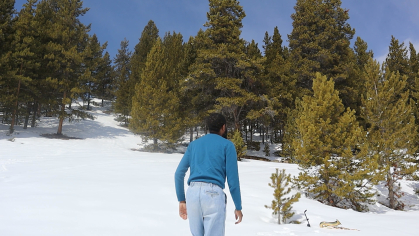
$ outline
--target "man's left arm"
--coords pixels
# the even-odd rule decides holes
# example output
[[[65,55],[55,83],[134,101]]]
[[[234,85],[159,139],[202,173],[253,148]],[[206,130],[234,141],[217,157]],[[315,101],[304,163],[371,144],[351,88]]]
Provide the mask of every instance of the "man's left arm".
[[[241,195],[239,178],[238,169],[237,158],[237,154],[235,149],[234,144],[231,143],[231,145],[228,145],[226,149],[226,170],[227,180],[232,198],[235,205],[237,211],[241,211],[242,210],[241,199]]]

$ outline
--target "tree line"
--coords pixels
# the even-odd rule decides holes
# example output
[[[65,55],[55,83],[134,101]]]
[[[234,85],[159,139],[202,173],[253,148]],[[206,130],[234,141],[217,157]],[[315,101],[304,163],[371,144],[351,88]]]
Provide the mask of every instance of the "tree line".
[[[78,18],[89,10],[82,7],[82,1],[46,0],[39,1],[29,0],[17,15],[13,9],[14,1],[3,1],[0,10],[0,108],[3,123],[10,123],[10,131],[23,117],[26,125],[31,115],[33,125],[40,114],[58,117],[60,123],[57,133],[61,134],[63,119],[89,118],[88,108],[92,97],[113,100],[114,111],[121,115],[123,123],[146,140],[152,140],[151,150],[173,148],[188,131],[192,142],[196,128],[205,126],[202,121],[210,112],[222,112],[228,119],[228,130],[240,157],[245,153],[246,143],[248,149],[255,148],[254,133],[259,132],[266,151],[269,143],[279,143],[281,148],[277,154],[300,166],[302,170],[297,179],[298,187],[315,199],[333,206],[364,211],[367,204],[373,201],[374,193],[371,188],[380,181],[384,181],[389,193],[388,206],[394,209],[403,209],[404,205],[399,199],[402,194],[399,183],[402,178],[415,179],[419,162],[417,157],[419,117],[417,106],[419,79],[419,56],[411,42],[408,46],[392,37],[387,58],[380,66],[366,42],[358,36],[350,47],[356,30],[348,24],[349,10],[341,8],[341,0],[297,0],[292,17],[293,30],[288,36],[288,46],[284,46],[279,29],[275,27],[272,34],[266,31],[261,51],[256,41],[247,42],[240,37],[245,12],[237,0],[210,0],[205,28],[185,41],[181,33],[169,32],[160,37],[158,28],[152,20],[147,23],[132,53],[127,40],[123,40],[113,62],[105,51],[107,44],[100,44],[96,36],[89,36],[90,26],[82,24]],[[81,99],[86,106],[71,107],[71,103]]]
[[[82,1],[48,0],[28,0],[19,12],[14,9],[15,0],[5,0],[0,3],[0,108],[2,123],[10,124],[10,133],[14,133],[14,126],[23,123],[25,129],[31,120],[31,127],[35,126],[37,120],[41,115],[55,117],[59,119],[57,134],[62,135],[63,123],[65,119],[73,120],[75,119],[94,118],[85,111],[90,109],[90,103],[92,96],[108,99],[113,98],[113,66],[109,53],[104,52],[108,43],[100,44],[96,35],[89,35],[90,25],[83,24],[79,19],[89,10],[82,7]],[[86,106],[71,107],[72,102],[81,100],[88,105]]]
[[[147,140],[154,140],[151,149],[169,148],[180,140],[188,129],[192,142],[194,128],[205,126],[202,122],[208,113],[220,112],[227,116],[231,140],[235,143],[239,158],[245,154],[245,149],[254,147],[253,137],[255,130],[259,131],[267,153],[269,149],[268,143],[279,143],[282,148],[278,154],[299,165],[302,171],[295,181],[298,187],[309,196],[331,206],[366,211],[376,195],[372,187],[383,181],[388,191],[388,206],[393,209],[404,209],[404,203],[399,199],[403,195],[399,181],[403,179],[418,179],[418,160],[417,156],[419,117],[417,106],[418,94],[419,55],[411,42],[408,47],[392,36],[387,57],[382,65],[373,59],[373,53],[359,36],[350,46],[356,30],[348,24],[349,10],[341,8],[340,0],[297,0],[292,18],[294,27],[288,38],[289,45],[285,47],[278,28],[273,28],[273,34],[265,33],[262,53],[254,40],[247,42],[240,37],[245,10],[234,0],[209,0],[206,26],[184,44],[180,33],[167,33],[161,39],[154,21],[149,22],[131,56],[125,53],[127,42],[123,42],[117,58],[131,58],[130,62],[118,65],[123,73],[118,74],[120,85],[115,103],[115,109],[126,117],[132,131],[140,134]]]

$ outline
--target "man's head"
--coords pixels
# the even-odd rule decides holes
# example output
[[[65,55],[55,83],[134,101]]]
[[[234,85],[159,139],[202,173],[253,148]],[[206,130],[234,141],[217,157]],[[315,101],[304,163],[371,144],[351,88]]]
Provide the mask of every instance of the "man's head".
[[[216,113],[212,113],[207,117],[206,122],[208,128],[210,132],[211,133],[215,133],[219,134],[224,125],[226,125],[226,119],[222,114]],[[221,133],[220,135],[222,135]]]

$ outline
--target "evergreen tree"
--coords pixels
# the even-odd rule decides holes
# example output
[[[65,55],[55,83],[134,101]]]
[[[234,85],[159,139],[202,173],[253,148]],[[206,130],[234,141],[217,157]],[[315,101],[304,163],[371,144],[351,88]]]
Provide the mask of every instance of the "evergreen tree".
[[[354,50],[356,57],[356,63],[359,69],[363,70],[365,65],[368,63],[369,59],[374,57],[372,50],[369,50],[368,52],[368,44],[363,40],[359,37],[358,36],[354,44]]]
[[[332,81],[318,73],[313,83],[314,96],[305,96],[301,103],[300,112],[295,122],[297,132],[292,147],[295,151],[295,158],[302,171],[298,178],[299,185],[308,192],[311,196],[319,201],[332,206],[344,208],[350,208],[360,211],[367,210],[362,203],[370,203],[373,195],[370,190],[375,181],[373,171],[377,168],[375,159],[366,155],[367,150],[364,146],[365,134],[356,121],[354,112],[348,108],[346,112]]]
[[[207,115],[207,111],[213,106],[213,91],[209,89],[209,85],[206,85],[207,81],[200,81],[201,85],[195,84],[196,80],[192,79],[191,75],[196,68],[196,66],[201,66],[201,63],[196,63],[198,58],[198,51],[206,49],[210,41],[206,33],[202,30],[200,30],[195,37],[190,37],[187,43],[184,44],[185,57],[183,61],[183,66],[186,70],[186,79],[180,81],[181,90],[183,99],[181,104],[186,115],[188,114],[185,120],[190,132],[190,141],[193,141],[193,130],[200,126],[205,126],[201,123]]]
[[[365,76],[367,81],[366,86],[366,95],[363,101],[362,109],[364,118],[369,125],[367,138],[369,145],[369,156],[377,156],[379,167],[383,174],[388,191],[389,207],[393,209],[403,209],[404,204],[396,199],[401,197],[400,185],[398,185],[398,181],[403,177],[412,177],[418,166],[412,163],[416,161],[414,155],[416,148],[414,140],[417,134],[415,123],[415,119],[411,105],[409,105],[409,92],[406,88],[407,84],[407,76],[402,76],[397,72],[388,73],[382,74],[379,63],[370,59],[366,68]]]
[[[407,83],[409,87],[412,106],[413,109],[415,114],[415,122],[417,129],[418,134],[419,132],[419,111],[418,107],[419,93],[419,54],[416,53],[416,49],[412,43],[410,43],[409,46],[410,55],[409,58],[410,73],[408,78]],[[418,148],[419,144],[419,136],[417,136],[415,140],[416,145]]]
[[[409,79],[411,82],[412,80],[414,84],[414,78],[416,78],[418,73],[419,73],[419,54],[417,54],[416,50],[413,44],[410,41],[409,46],[409,50],[410,54],[409,59],[410,72]]]
[[[159,38],[148,55],[146,66],[141,77],[141,81],[136,86],[136,95],[133,97],[132,118],[130,122],[130,127],[134,132],[142,134],[145,141],[151,138],[154,142],[152,150],[156,151],[159,149],[157,139],[170,147],[180,139],[184,131],[179,101],[179,82],[180,76],[177,71],[180,60],[176,56],[182,56],[182,35],[174,33],[173,35],[167,34],[163,43]]]
[[[228,137],[233,143],[235,147],[237,155],[237,160],[240,161],[246,155],[247,151],[247,147],[243,139],[241,131],[237,130],[234,130],[233,134],[229,133]]]
[[[348,69],[352,68],[352,64],[354,57],[350,46],[350,42],[355,32],[347,22],[349,18],[348,10],[342,9],[340,0],[297,0],[295,11],[291,16],[293,20],[293,29],[291,33],[288,37],[290,50],[291,66],[291,73],[296,80],[298,88],[301,88],[300,96],[307,94],[312,94],[312,83],[317,71],[331,79],[335,82],[336,89],[338,90],[345,106],[348,107],[352,104],[350,100],[352,95],[351,87],[353,83],[352,79],[348,75]]]
[[[241,119],[246,106],[251,102],[258,99],[251,91],[252,81],[257,81],[257,75],[262,69],[260,62],[248,58],[245,53],[245,41],[240,38],[242,23],[242,19],[246,16],[238,1],[234,0],[209,0],[210,11],[207,14],[208,21],[203,25],[208,27],[205,33],[209,39],[204,49],[198,50],[198,54],[189,76],[193,87],[197,90],[206,90],[207,97],[204,101],[209,103],[207,109],[217,110],[227,114],[233,119],[235,129],[239,129]]]
[[[115,79],[116,83],[115,90],[116,99],[115,104],[115,112],[121,113],[124,118],[125,126],[128,123],[127,118],[131,109],[130,105],[132,100],[129,96],[129,80],[131,71],[130,67],[130,63],[131,53],[128,48],[130,42],[125,38],[120,45],[120,49],[118,49],[118,53],[114,59],[115,71]]]
[[[98,94],[97,90],[101,89],[100,88],[100,83],[103,78],[104,74],[103,70],[107,68],[103,63],[109,63],[109,61],[104,62],[104,57],[103,53],[107,46],[107,42],[101,45],[95,33],[93,36],[89,37],[88,44],[86,50],[84,61],[85,63],[86,71],[83,77],[85,80],[81,81],[83,89],[83,100],[87,102],[87,110],[90,110],[90,104],[93,93]]]
[[[396,39],[395,39],[393,35],[391,41],[389,48],[389,52],[386,59],[385,63],[385,67],[386,73],[398,72],[401,76],[408,75],[410,74],[409,61],[407,54],[408,52],[406,47],[403,42],[401,43]]]
[[[276,26],[272,38],[267,34],[267,38],[265,41],[265,55],[266,59],[265,64],[265,76],[264,85],[267,89],[266,94],[272,102],[272,108],[275,112],[273,118],[274,128],[282,133],[284,132],[287,116],[290,110],[294,108],[294,101],[298,92],[296,89],[296,80],[290,73],[291,66],[287,48],[282,46],[282,39]]]
[[[0,109],[3,113],[3,121],[7,119],[7,115],[11,113],[13,105],[14,98],[14,94],[9,92],[11,86],[15,88],[18,87],[14,84],[11,84],[11,80],[7,74],[9,70],[9,56],[11,53],[11,43],[13,39],[13,28],[12,26],[14,21],[13,16],[15,12],[14,6],[15,2],[14,0],[5,0],[0,2]]]
[[[99,98],[101,99],[101,105],[103,108],[104,104],[104,100],[112,100],[114,97],[113,92],[115,84],[115,76],[112,64],[112,60],[110,59],[110,55],[107,51],[105,53],[101,59],[101,62],[98,68],[98,72],[96,82],[96,90],[94,91],[94,95]]]
[[[365,93],[365,83],[363,74],[365,71],[365,66],[370,58],[373,58],[373,52],[370,50],[368,50],[368,44],[363,40],[358,36],[354,44],[354,52],[356,60],[353,66],[354,67],[350,72],[350,76],[355,79],[352,81],[354,82],[353,86],[354,90],[352,93],[352,99],[354,106],[350,108],[356,110],[356,115],[358,120],[362,126],[365,126],[365,122],[362,118],[361,113],[361,101],[362,97]]]
[[[291,191],[291,187],[288,187],[291,182],[291,174],[286,174],[284,169],[279,172],[277,167],[276,172],[270,176],[272,183],[268,183],[270,187],[274,188],[274,199],[270,206],[265,205],[265,207],[273,210],[273,215],[278,215],[278,224],[281,224],[281,214],[282,216],[282,222],[286,224],[286,220],[290,218],[295,214],[292,210],[292,204],[298,201],[301,196],[300,192],[290,197],[286,197]]]
[[[38,61],[38,57],[36,54],[39,44],[37,31],[38,27],[37,23],[34,19],[35,8],[36,0],[30,0],[25,4],[24,4],[22,9],[19,13],[16,20],[13,25],[14,36],[11,45],[12,52],[9,59],[9,66],[8,77],[11,79],[10,84],[12,85],[9,89],[14,96],[13,101],[14,99],[12,119],[10,129],[10,133],[13,133],[15,124],[17,120],[19,104],[19,101],[24,101],[24,104],[28,104],[28,101],[33,101],[33,93],[30,92],[34,89],[31,83],[33,76],[34,78],[40,65]]]
[[[134,51],[130,60],[130,69],[131,71],[129,79],[127,83],[128,83],[129,92],[128,97],[128,107],[130,112],[132,108],[132,99],[136,93],[135,86],[141,82],[141,76],[145,67],[147,59],[147,56],[151,50],[158,37],[159,32],[154,22],[150,20],[143,30],[141,36],[137,45],[135,46]]]
[[[44,39],[46,42],[45,50],[46,70],[48,70],[49,76],[46,81],[53,89],[54,93],[51,97],[51,104],[55,104],[59,105],[59,109],[55,106],[51,107],[51,112],[58,115],[59,121],[57,132],[58,135],[62,135],[63,122],[67,117],[71,122],[75,117],[82,118],[93,118],[91,115],[79,109],[72,109],[66,106],[71,104],[72,99],[77,98],[83,91],[80,85],[80,80],[83,74],[83,61],[86,54],[86,44],[90,27],[82,24],[79,18],[87,12],[89,8],[83,8],[81,0],[43,0],[38,5],[37,12],[42,15],[44,27]],[[53,101],[54,96],[57,100]]]
[[[409,74],[407,82],[409,88],[412,94],[411,96],[416,102],[417,100],[417,99],[413,94],[419,90],[416,90],[417,85],[415,81],[415,80],[418,76],[419,70],[419,54],[417,54],[416,50],[413,44],[411,43],[409,43],[409,50],[410,54],[409,59]],[[419,123],[418,118],[416,122],[418,125]]]

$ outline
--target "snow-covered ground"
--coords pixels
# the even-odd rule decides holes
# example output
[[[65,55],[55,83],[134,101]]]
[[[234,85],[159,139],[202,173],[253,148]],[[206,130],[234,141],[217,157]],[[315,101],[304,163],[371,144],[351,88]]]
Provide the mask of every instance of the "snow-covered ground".
[[[43,118],[38,127],[24,130],[19,127],[13,136],[7,136],[8,126],[0,124],[0,236],[28,235],[32,236],[97,235],[103,236],[110,235],[178,236],[190,235],[187,221],[182,220],[178,215],[178,206],[174,185],[174,173],[182,154],[170,154],[148,153],[136,151],[141,143],[141,137],[133,134],[118,125],[114,115],[103,113],[103,109],[95,107],[92,113],[97,119],[64,124],[63,133],[68,136],[82,138],[66,140],[48,139],[39,135],[57,132],[57,122],[56,118]],[[239,165],[244,217],[242,224],[234,225],[234,205],[227,189],[228,199],[226,229],[226,235],[267,235],[392,235],[419,235],[419,198],[412,190],[419,188],[419,182],[402,182],[402,188],[406,191],[405,200],[409,207],[407,211],[393,211],[379,204],[372,207],[370,212],[364,213],[330,207],[303,196],[294,206],[296,214],[292,220],[300,220],[302,224],[292,224],[278,225],[270,210],[263,207],[272,201],[273,189],[267,185],[275,168],[286,169],[287,173],[298,174],[297,165],[253,160],[243,160]],[[330,229],[323,229],[318,226],[321,221],[335,221],[337,218],[344,227],[360,230],[356,231]],[[307,210],[311,227],[307,227],[303,211]]]

